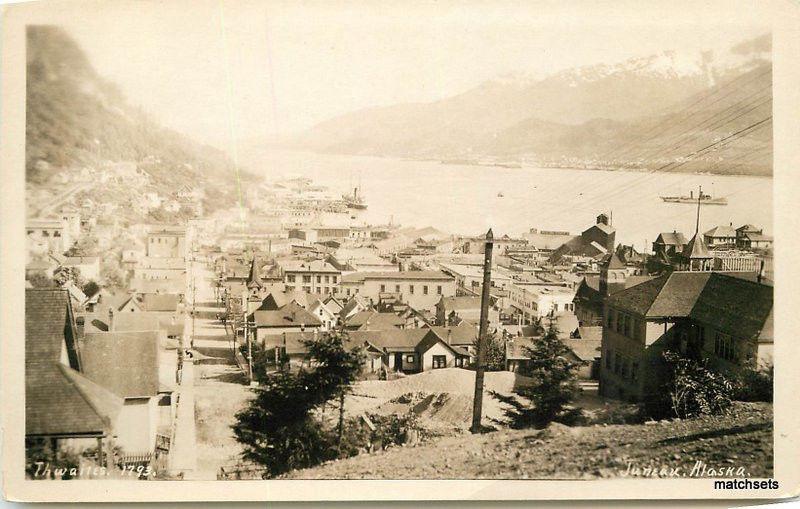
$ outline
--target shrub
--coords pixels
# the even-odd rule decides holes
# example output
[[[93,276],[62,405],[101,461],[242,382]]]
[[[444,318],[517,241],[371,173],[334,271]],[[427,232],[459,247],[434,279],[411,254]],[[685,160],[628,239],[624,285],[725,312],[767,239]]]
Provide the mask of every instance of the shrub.
[[[754,402],[753,401],[773,402],[774,373],[774,365],[769,365],[758,369],[749,369],[744,371],[737,377],[736,384],[736,390],[734,396],[734,400]]]
[[[663,356],[667,366],[668,378],[661,391],[646,402],[645,413],[654,418],[663,418],[671,415],[681,418],[688,418],[704,415],[716,415],[724,412],[730,407],[736,387],[732,381],[722,374],[707,368],[707,361],[690,358],[673,351],[664,351]]]

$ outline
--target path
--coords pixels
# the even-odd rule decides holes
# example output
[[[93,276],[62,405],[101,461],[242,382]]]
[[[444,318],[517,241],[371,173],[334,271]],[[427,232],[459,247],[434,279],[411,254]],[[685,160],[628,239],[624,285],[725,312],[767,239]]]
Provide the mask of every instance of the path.
[[[251,394],[245,378],[235,363],[230,340],[221,322],[215,317],[225,309],[215,304],[212,283],[214,274],[199,262],[192,262],[191,270],[195,278],[196,292],[194,334],[195,376],[194,381],[197,467],[192,478],[200,480],[215,480],[220,467],[235,464],[240,461],[241,448],[234,438],[231,427],[235,421],[235,414],[244,407]]]

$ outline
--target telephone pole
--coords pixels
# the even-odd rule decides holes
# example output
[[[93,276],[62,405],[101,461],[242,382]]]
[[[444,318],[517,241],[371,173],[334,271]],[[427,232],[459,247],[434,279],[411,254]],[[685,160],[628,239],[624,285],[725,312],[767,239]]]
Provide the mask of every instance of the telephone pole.
[[[481,431],[482,404],[486,348],[486,338],[488,327],[488,312],[490,296],[493,241],[493,234],[490,228],[486,235],[484,265],[483,283],[481,301],[480,324],[477,345],[477,355],[472,425],[470,429],[472,433],[477,433]]]

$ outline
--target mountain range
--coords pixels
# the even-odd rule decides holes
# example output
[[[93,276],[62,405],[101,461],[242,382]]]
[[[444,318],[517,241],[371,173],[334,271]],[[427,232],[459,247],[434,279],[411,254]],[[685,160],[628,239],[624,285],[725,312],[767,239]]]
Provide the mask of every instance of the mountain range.
[[[771,116],[771,35],[767,35],[738,44],[718,56],[709,51],[696,54],[669,52],[620,62],[575,68],[542,77],[520,74],[503,76],[483,83],[463,93],[437,101],[370,108],[348,113],[321,123],[292,139],[287,146],[320,152],[430,159],[463,162],[521,162],[550,166],[655,170],[665,166],[672,171],[770,175],[772,171],[771,125],[768,119],[750,130],[740,131]],[[691,156],[697,150],[716,143],[713,147]]]

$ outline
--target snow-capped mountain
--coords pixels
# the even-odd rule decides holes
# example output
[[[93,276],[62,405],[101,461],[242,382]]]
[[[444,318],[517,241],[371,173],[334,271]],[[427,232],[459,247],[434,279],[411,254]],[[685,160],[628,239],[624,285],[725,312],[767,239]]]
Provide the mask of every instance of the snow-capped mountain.
[[[763,80],[771,80],[771,74],[758,74],[758,69],[771,69],[771,39],[768,35],[754,40],[746,41],[728,50],[693,53],[668,52],[612,64],[601,64],[568,69],[546,76],[525,72],[499,76],[461,94],[432,103],[399,105],[358,111],[343,115],[317,125],[296,141],[299,145],[319,151],[412,157],[456,158],[463,157],[523,157],[544,162],[567,159],[597,157],[597,137],[635,136],[640,125],[653,127],[651,121],[663,118],[680,107],[741,76],[754,73],[756,86],[767,86]],[[719,101],[719,107],[733,107],[730,101]],[[744,99],[733,93],[730,100]]]

